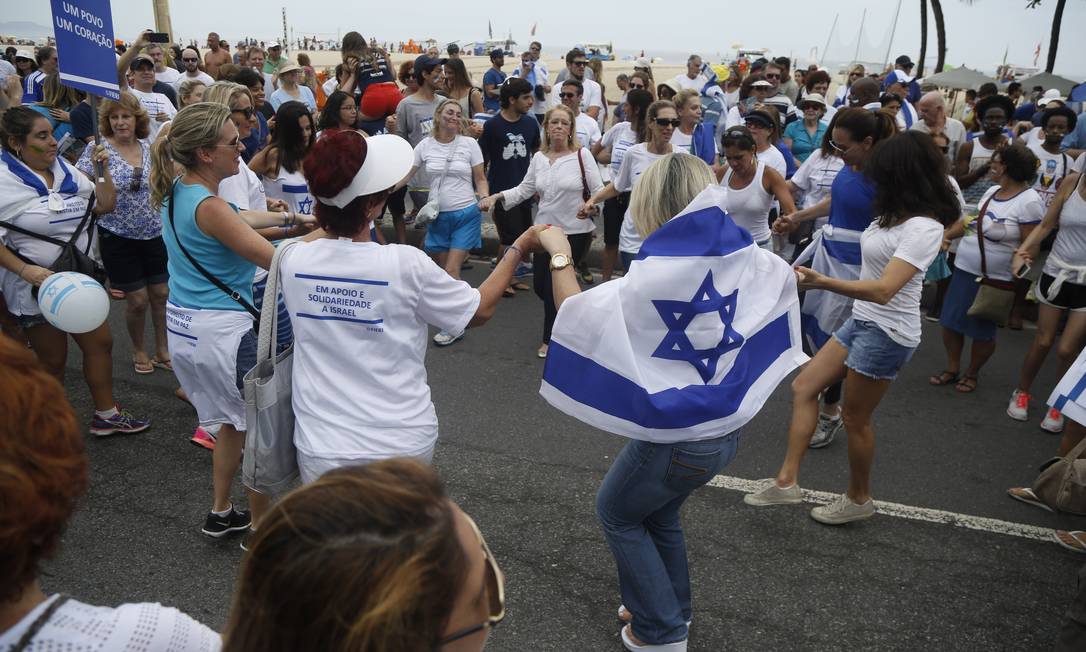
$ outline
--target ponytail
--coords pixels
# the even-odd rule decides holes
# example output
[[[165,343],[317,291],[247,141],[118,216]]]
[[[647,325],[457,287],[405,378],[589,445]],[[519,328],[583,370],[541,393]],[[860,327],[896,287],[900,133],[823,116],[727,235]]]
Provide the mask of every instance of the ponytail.
[[[151,207],[156,211],[161,209],[164,199],[169,193],[175,175],[174,162],[169,150],[170,148],[169,135],[156,139],[151,148],[151,159],[152,163],[149,181],[151,196]]]

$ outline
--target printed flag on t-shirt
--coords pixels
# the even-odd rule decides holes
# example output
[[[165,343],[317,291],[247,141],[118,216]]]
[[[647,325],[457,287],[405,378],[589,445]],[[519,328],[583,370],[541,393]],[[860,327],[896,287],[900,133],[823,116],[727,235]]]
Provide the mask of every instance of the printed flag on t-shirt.
[[[626,276],[565,300],[553,328],[540,394],[556,408],[592,426],[632,438],[662,443],[712,438],[736,431],[754,417],[783,378],[808,358],[802,353],[797,290],[794,272],[782,259],[756,246],[748,232],[735,224],[722,208],[726,189],[713,185],[701,193],[685,210],[647,238]]]

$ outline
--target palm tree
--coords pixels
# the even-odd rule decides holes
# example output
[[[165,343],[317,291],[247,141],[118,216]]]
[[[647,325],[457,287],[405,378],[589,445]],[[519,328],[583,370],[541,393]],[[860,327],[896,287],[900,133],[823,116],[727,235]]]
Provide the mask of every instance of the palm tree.
[[[946,55],[946,33],[943,12],[940,0],[931,0],[931,6],[936,28],[937,44],[937,62],[935,68],[934,73],[942,72],[945,63]]]
[[[921,37],[920,54],[917,63],[916,77],[922,77],[924,69],[927,45],[927,0],[920,0],[921,20]]]
[[[1057,0],[1052,25],[1045,72],[1052,73],[1054,68],[1058,49],[1060,32],[1062,24],[1062,18],[1067,0]],[[1028,0],[1027,8],[1036,8],[1041,4],[1041,0]]]

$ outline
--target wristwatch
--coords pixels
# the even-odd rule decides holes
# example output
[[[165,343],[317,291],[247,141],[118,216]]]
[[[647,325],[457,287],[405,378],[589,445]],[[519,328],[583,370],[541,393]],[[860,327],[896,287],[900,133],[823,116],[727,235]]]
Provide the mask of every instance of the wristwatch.
[[[550,269],[553,271],[559,271],[569,267],[572,263],[571,257],[563,253],[558,253],[551,257],[550,262]]]

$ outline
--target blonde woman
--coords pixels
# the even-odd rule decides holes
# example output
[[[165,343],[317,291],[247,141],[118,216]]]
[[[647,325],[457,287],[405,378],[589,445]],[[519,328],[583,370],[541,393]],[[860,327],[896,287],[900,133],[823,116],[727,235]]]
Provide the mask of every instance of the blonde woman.
[[[248,530],[253,517],[231,504],[230,491],[240,460],[246,426],[240,380],[255,361],[256,340],[253,331],[252,282],[256,266],[267,269],[275,249],[253,229],[290,223],[292,216],[238,214],[235,208],[217,196],[220,182],[239,173],[242,144],[229,107],[215,103],[199,103],[183,108],[173,119],[168,137],[157,140],[152,150],[151,206],[159,211],[163,226],[163,236],[169,256],[169,304],[167,308],[167,328],[175,372],[204,429],[219,427],[213,457],[213,503],[201,531],[214,538]],[[258,517],[268,499],[249,491],[250,506]],[[180,166],[182,174],[175,179],[176,166]]]
[[[179,85],[177,94],[180,108],[203,101],[203,96],[206,89],[206,85],[202,80],[196,79],[187,79]]]
[[[466,260],[470,250],[481,246],[481,225],[482,215],[477,200],[489,194],[482,153],[477,141],[473,138],[460,135],[465,123],[461,105],[457,100],[447,99],[438,104],[434,113],[433,131],[414,148],[414,165],[398,187],[405,185],[420,169],[424,169],[430,182],[430,198],[439,202],[437,218],[429,225],[423,248],[455,279],[459,279],[461,265]],[[438,346],[447,346],[459,340],[464,334],[441,331],[433,339]]]
[[[119,101],[104,100],[99,107],[99,123],[103,144],[110,156],[109,167],[118,194],[115,209],[99,216],[97,228],[101,256],[109,278],[110,289],[124,297],[126,305],[125,320],[133,351],[133,367],[136,374],[151,374],[157,368],[168,370],[172,369],[166,335],[165,310],[168,293],[167,253],[161,237],[162,224],[158,214],[150,208],[150,179],[151,161],[149,137],[151,119],[136,97],[124,91]],[[155,355],[150,357],[145,347],[146,320],[150,308],[154,337]],[[94,163],[88,147],[76,166],[89,175],[93,175]]]
[[[578,143],[573,126],[575,119],[572,110],[562,104],[550,109],[545,116],[541,150],[534,155],[524,178],[518,186],[484,198],[480,203],[481,210],[490,210],[499,200],[509,209],[535,196],[539,195],[539,206],[533,223],[559,225],[567,235],[571,246],[571,258],[551,260],[550,254],[539,252],[534,255],[534,290],[544,303],[544,319],[542,343],[537,352],[538,357],[545,359],[557,310],[554,304],[550,277],[552,268],[579,263],[588,251],[595,225],[590,219],[579,218],[577,214],[586,196],[599,191],[603,186],[599,170],[589,150]]]

